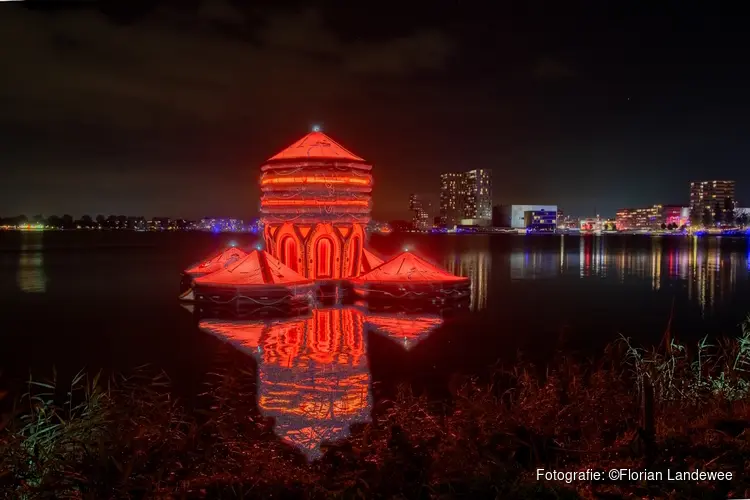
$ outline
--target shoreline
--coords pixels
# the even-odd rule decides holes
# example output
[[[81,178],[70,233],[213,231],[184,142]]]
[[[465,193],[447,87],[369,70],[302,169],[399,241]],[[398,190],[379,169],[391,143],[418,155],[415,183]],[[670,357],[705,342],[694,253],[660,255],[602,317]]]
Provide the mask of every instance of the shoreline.
[[[459,375],[452,380],[449,401],[434,402],[404,386],[396,397],[373,408],[371,422],[352,424],[348,437],[321,444],[322,457],[309,462],[301,452],[274,435],[275,420],[258,411],[257,375],[235,365],[218,367],[199,409],[173,398],[162,374],[141,371],[109,381],[81,374],[56,403],[41,395],[56,389],[54,381],[29,386],[31,395],[19,401],[19,413],[4,421],[5,429],[0,429],[0,471],[0,489],[27,498],[85,495],[92,497],[177,496],[188,498],[342,498],[397,497],[414,498],[460,494],[468,498],[596,497],[605,494],[661,497],[671,491],[670,498],[744,497],[750,486],[750,465],[746,461],[750,423],[750,329],[746,323],[742,336],[711,344],[683,346],[666,335],[660,350],[642,350],[621,339],[608,345],[600,362],[575,361],[562,351],[545,366],[537,367],[519,358],[510,366],[498,368],[492,382],[484,383]],[[615,481],[540,481],[539,470],[570,472],[608,470],[653,471],[648,478],[626,475]],[[696,470],[726,479],[709,482],[689,475]]]

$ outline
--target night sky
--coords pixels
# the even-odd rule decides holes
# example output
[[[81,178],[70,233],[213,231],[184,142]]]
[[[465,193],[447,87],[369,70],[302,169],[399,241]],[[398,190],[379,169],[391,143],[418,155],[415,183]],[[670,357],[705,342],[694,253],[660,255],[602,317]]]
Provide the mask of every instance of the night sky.
[[[91,3],[49,1],[38,7],[0,2],[0,215],[115,214],[199,218],[205,216],[257,216],[259,164],[321,123],[326,133],[375,165],[374,216],[379,219],[405,218],[409,192],[438,195],[440,171],[492,168],[495,203],[559,204],[566,213],[613,215],[618,207],[688,202],[690,179],[736,178],[740,206],[750,206],[750,135],[746,15],[721,9],[720,2],[590,2],[412,2],[404,1],[299,3],[284,1],[179,0],[156,2],[127,0],[128,9]]]

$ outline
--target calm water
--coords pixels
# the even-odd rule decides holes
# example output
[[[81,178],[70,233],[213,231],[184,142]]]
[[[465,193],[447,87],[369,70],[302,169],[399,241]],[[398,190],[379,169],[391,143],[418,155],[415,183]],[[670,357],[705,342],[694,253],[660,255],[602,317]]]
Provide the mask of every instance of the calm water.
[[[591,356],[621,333],[647,346],[659,342],[673,308],[672,329],[676,337],[689,342],[704,335],[735,334],[750,308],[748,243],[746,239],[627,236],[404,235],[372,236],[370,247],[387,256],[407,246],[454,272],[472,277],[471,305],[466,311],[447,316],[424,314],[406,318],[349,307],[321,308],[303,316],[280,320],[233,321],[210,319],[199,321],[176,302],[180,270],[233,240],[245,247],[255,243],[254,236],[193,233],[46,232],[36,233],[1,232],[0,237],[0,368],[5,380],[22,379],[30,373],[48,374],[54,364],[63,379],[81,368],[123,370],[149,362],[163,368],[186,394],[201,384],[221,352],[232,351],[248,368],[257,366],[259,407],[265,415],[276,417],[276,433],[315,456],[321,440],[346,434],[350,422],[368,420],[374,402],[393,391],[403,381],[438,395],[446,391],[452,373],[482,374],[494,362],[512,360],[519,349],[541,360],[559,348]]]

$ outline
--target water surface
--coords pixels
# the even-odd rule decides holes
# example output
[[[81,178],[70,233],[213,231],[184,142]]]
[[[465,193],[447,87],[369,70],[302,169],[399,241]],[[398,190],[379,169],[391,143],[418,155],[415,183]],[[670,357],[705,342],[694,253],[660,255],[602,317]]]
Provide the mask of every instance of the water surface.
[[[0,369],[6,379],[23,379],[31,372],[48,374],[54,365],[62,379],[83,367],[117,372],[150,362],[164,369],[186,395],[200,387],[219,354],[231,346],[258,372],[259,409],[276,420],[276,434],[315,455],[323,439],[347,434],[350,423],[366,420],[378,400],[393,393],[398,383],[407,382],[436,396],[446,392],[452,373],[483,374],[496,362],[512,362],[519,349],[542,360],[558,349],[591,356],[622,333],[647,346],[659,343],[671,314],[673,336],[688,342],[706,335],[739,334],[739,324],[748,312],[748,244],[746,239],[631,236],[469,235],[373,235],[369,246],[384,257],[408,247],[453,272],[472,278],[471,302],[466,310],[447,315],[427,314],[406,317],[351,307],[322,307],[300,317],[276,320],[258,319],[232,322],[195,318],[176,302],[180,271],[231,241],[249,247],[258,243],[254,235],[216,235],[200,233],[66,232],[0,232]]]

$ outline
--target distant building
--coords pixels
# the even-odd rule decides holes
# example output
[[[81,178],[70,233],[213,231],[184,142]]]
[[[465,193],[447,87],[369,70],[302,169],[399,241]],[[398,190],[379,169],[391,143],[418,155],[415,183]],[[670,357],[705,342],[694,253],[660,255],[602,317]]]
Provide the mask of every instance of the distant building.
[[[590,232],[592,231],[596,232],[604,230],[604,222],[598,216],[595,218],[584,218],[579,220],[579,225],[580,231],[586,232]]]
[[[148,223],[148,229],[157,231],[162,230],[166,230],[170,227],[171,219],[167,217],[153,217]]]
[[[464,195],[463,186],[463,174],[459,173],[443,173],[441,176],[440,211],[441,225],[445,227],[455,227],[463,217],[463,199]]]
[[[415,194],[410,194],[409,208],[412,213],[412,224],[415,230],[427,230],[429,227],[429,217],[422,200]]]
[[[697,181],[691,182],[690,189],[690,208],[691,218],[701,221],[707,210],[711,215],[714,222],[725,222],[727,218],[726,211],[736,209],[735,196],[735,181],[729,180],[710,180],[708,181]]]
[[[464,180],[465,188],[464,219],[482,219],[487,221],[491,221],[492,215],[492,174],[490,170],[486,169],[476,169],[464,173]]]
[[[243,230],[243,221],[239,219],[227,218],[203,218],[198,224],[198,229],[206,231],[217,232],[238,232]]]
[[[557,222],[557,205],[503,205],[499,207],[499,227],[508,227],[518,229],[525,229],[529,227],[527,224],[527,212],[531,218],[530,221],[545,221],[540,224],[548,225],[550,222],[556,226]]]
[[[127,229],[139,231],[143,231],[147,229],[147,222],[144,216],[128,216],[126,224]]]
[[[580,222],[579,218],[570,215],[566,215],[560,216],[558,213],[557,224],[558,229],[580,229]]]
[[[527,230],[538,231],[555,231],[557,224],[557,215],[556,211],[547,211],[542,209],[540,210],[530,210],[524,212],[524,223]]]
[[[487,169],[476,169],[471,171],[446,173],[441,174],[440,216],[442,225],[446,227],[453,227],[460,224],[464,221],[478,221],[480,225],[490,225],[492,218],[492,178],[491,171]]]
[[[621,209],[616,212],[616,226],[618,231],[639,230],[651,230],[660,229],[663,225],[668,226],[672,225],[680,227],[689,223],[689,208],[677,205],[653,205],[652,207],[632,208]]]
[[[639,208],[629,208],[621,209],[616,212],[616,226],[618,231],[657,229],[661,223],[661,205],[655,205],[651,207]]]
[[[736,223],[742,227],[746,227],[750,222],[750,208],[739,208],[739,207],[735,209]]]
[[[485,219],[475,218],[473,219],[461,219],[458,225],[463,226],[478,226],[489,227],[492,223],[492,219]]]
[[[689,223],[690,208],[677,205],[663,205],[662,208],[661,219],[661,223],[674,227],[680,227],[688,225]]]

